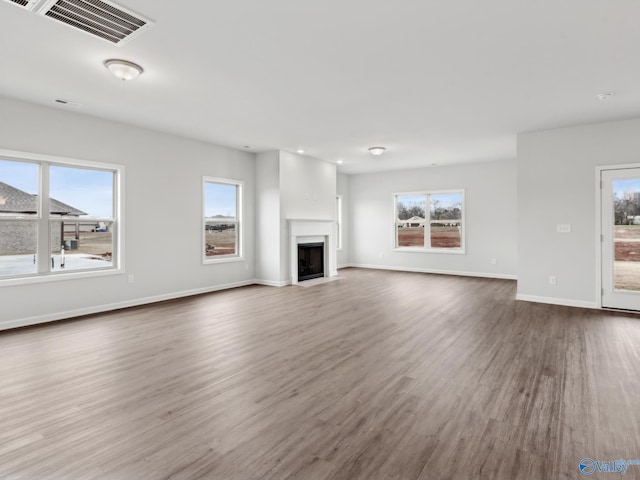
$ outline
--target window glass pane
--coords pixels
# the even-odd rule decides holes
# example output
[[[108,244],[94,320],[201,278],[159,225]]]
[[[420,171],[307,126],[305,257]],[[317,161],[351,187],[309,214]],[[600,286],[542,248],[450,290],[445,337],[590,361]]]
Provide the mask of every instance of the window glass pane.
[[[37,215],[38,211],[38,198],[39,168],[37,164],[4,160],[0,160],[0,215]]]
[[[396,229],[397,247],[424,247],[426,200],[426,196],[420,195],[402,196],[400,195],[396,197],[396,208],[397,220]]]
[[[229,255],[239,255],[238,240],[238,189],[237,185],[212,182],[205,182],[204,196],[205,210],[205,257],[211,257]]]
[[[205,253],[207,257],[226,255],[237,255],[237,225],[233,223],[225,223],[211,222],[207,220],[205,223]]]
[[[612,238],[614,239],[614,290],[635,291],[640,291],[640,179],[630,178],[613,180],[614,229]]]
[[[113,222],[103,222],[69,219],[63,220],[50,222],[51,234],[51,245],[52,271],[64,271],[113,267]]]
[[[207,182],[205,185],[205,217],[208,219],[223,221],[229,219],[237,219],[237,186],[235,185]]]
[[[107,218],[113,218],[113,184],[114,172],[79,168],[56,166],[50,166],[50,192],[51,202],[50,213],[55,216]]]
[[[38,225],[36,221],[6,220],[8,221],[0,221],[0,276],[21,275],[33,274],[37,273],[36,255],[37,247],[37,235]]]
[[[461,248],[462,210],[462,193],[430,194],[430,235],[432,248]]]

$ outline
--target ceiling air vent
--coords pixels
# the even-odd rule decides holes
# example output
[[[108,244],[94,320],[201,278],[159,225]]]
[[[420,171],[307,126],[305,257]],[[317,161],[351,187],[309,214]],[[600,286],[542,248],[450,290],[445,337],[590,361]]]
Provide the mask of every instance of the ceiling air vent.
[[[4,0],[7,2],[18,6],[23,7],[28,10],[32,10],[35,6],[35,4],[40,0]]]
[[[111,2],[100,0],[50,0],[39,10],[40,14],[108,41],[114,44],[122,45],[149,27],[153,22]]]

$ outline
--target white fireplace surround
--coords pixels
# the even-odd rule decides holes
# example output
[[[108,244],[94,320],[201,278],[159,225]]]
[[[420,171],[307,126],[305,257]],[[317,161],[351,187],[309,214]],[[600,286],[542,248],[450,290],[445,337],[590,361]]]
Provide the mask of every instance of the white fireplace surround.
[[[327,277],[337,276],[337,271],[336,246],[335,241],[336,235],[335,231],[336,227],[334,220],[296,219],[288,219],[289,229],[290,262],[291,282],[294,285],[298,283],[298,244],[324,242],[324,276]]]

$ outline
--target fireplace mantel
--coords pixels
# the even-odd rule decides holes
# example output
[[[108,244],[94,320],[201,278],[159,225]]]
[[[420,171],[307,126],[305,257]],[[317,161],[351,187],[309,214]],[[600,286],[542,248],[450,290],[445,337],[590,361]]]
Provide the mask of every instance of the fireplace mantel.
[[[337,271],[336,246],[335,242],[336,234],[335,232],[336,226],[334,219],[323,220],[313,219],[288,219],[291,281],[294,285],[298,283],[298,244],[307,242],[315,237],[322,237],[324,242],[325,274],[326,277],[337,276]]]

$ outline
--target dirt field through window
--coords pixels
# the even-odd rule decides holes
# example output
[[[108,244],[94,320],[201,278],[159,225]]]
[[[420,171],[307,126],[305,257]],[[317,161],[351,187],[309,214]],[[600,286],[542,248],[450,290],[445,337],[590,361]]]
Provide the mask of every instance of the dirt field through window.
[[[232,255],[236,254],[236,232],[234,227],[226,230],[216,231],[206,231],[205,235],[206,251],[206,256]]]
[[[431,248],[461,248],[461,233],[459,227],[440,227],[432,226],[430,231],[431,235]],[[398,229],[398,247],[424,247],[424,227],[403,227]]]

